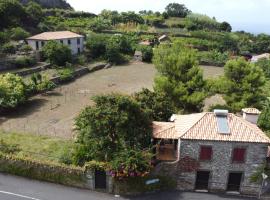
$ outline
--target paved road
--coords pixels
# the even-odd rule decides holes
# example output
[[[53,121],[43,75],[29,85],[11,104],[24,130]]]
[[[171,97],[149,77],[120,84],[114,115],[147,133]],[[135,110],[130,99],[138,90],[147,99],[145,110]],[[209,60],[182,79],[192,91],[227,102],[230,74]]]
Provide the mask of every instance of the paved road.
[[[68,187],[63,186],[50,183],[36,181],[14,176],[0,174],[0,200],[115,200],[178,200],[243,200],[246,198],[241,198],[229,196],[224,196],[208,194],[204,194],[187,192],[183,193],[175,191],[176,192],[168,192],[148,195],[140,196],[133,198],[125,197],[127,198],[117,198],[111,195],[80,189]]]

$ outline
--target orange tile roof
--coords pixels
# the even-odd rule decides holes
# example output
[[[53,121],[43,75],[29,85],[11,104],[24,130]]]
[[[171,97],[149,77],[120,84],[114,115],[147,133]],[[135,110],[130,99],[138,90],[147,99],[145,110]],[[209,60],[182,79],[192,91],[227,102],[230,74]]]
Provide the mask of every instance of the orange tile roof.
[[[260,143],[270,143],[270,139],[255,125],[233,114],[229,113],[227,118],[230,130],[230,134],[222,134],[218,132],[217,121],[216,117],[214,113],[199,113],[201,114],[183,115],[175,115],[174,126],[167,127],[165,126],[158,129],[155,128],[156,125],[163,126],[158,122],[154,122],[154,128],[153,137],[161,139],[183,139],[194,140],[217,141],[245,142]]]
[[[46,32],[30,37],[26,39],[29,40],[43,40],[47,41],[50,40],[54,40],[67,39],[74,38],[85,37],[81,35],[79,35],[79,34],[68,31],[60,31],[56,32]]]

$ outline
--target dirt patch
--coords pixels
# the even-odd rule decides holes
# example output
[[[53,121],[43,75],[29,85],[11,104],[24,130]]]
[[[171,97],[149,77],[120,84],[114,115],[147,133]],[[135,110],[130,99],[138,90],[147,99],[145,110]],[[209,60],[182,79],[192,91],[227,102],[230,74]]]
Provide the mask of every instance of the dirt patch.
[[[117,92],[125,94],[131,94],[140,90],[144,87],[152,90],[154,77],[157,72],[152,64],[135,63],[124,66],[119,66],[94,72],[84,76],[71,83],[64,85],[45,95],[38,95],[28,101],[25,105],[21,106],[13,112],[7,114],[3,117],[0,117],[1,130],[22,133],[32,133],[41,135],[43,134],[67,138],[70,138],[74,135],[72,130],[74,119],[84,107],[92,104],[91,97],[100,94],[104,94],[113,92]],[[224,68],[207,66],[203,66],[205,77],[214,77],[222,74]],[[206,103],[212,103],[211,98],[210,101]]]
[[[156,71],[152,64],[137,63],[124,66],[119,66],[108,69],[101,70],[84,76],[71,83],[60,87],[51,92],[46,95],[39,95],[33,98],[26,104],[17,109],[16,112],[9,113],[0,119],[1,126],[0,128],[6,131],[12,131],[24,133],[44,134],[68,138],[72,137],[72,133],[73,119],[78,115],[82,108],[92,103],[90,98],[98,94],[104,94],[114,92],[119,92],[125,94],[131,94],[142,89],[144,87],[151,89]]]

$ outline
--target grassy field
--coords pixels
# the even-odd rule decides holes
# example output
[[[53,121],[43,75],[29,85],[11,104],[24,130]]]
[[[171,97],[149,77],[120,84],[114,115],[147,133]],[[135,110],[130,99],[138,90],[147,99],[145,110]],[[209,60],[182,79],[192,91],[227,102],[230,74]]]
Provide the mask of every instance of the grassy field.
[[[8,133],[0,132],[0,141],[4,142],[4,144],[11,145],[16,145],[18,149],[19,150],[15,152],[15,155],[26,157],[30,157],[36,160],[42,160],[58,162],[61,158],[61,155],[66,151],[73,148],[74,143],[70,140],[64,140],[61,138],[50,137],[44,136],[40,136],[29,134]]]
[[[57,88],[53,91],[46,94],[36,96],[32,98],[24,105],[20,107],[13,112],[8,113],[3,116],[0,116],[0,130],[3,130],[7,132],[26,133],[32,133],[38,135],[44,135],[55,136],[69,139],[74,137],[73,125],[74,119],[84,107],[92,105],[91,97],[101,94],[106,94],[114,92],[129,94],[139,91],[143,88],[147,88],[152,89],[156,70],[152,64],[138,63],[133,63],[123,66],[119,66],[108,69],[101,70],[84,76],[75,81]],[[207,66],[202,66],[206,78],[219,76],[223,74],[223,68]]]

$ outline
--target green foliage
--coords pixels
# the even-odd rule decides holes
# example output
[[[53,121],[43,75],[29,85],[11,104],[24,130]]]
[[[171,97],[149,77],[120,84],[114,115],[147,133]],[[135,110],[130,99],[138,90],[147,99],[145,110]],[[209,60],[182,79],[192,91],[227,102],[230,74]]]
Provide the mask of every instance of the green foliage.
[[[152,155],[150,152],[131,149],[130,150],[129,148],[124,151],[122,151],[116,154],[115,158],[111,163],[111,175],[117,179],[121,179],[131,177],[143,177],[149,174],[151,167],[151,161]]]
[[[270,36],[265,34],[260,34],[255,38],[254,51],[255,52],[259,54],[260,53],[265,53],[270,51]]]
[[[44,16],[43,10],[41,6],[35,2],[33,1],[29,1],[29,2],[26,6],[25,10],[28,15],[27,20],[27,24],[31,26],[35,26],[39,24],[39,22],[43,20]]]
[[[147,89],[143,89],[141,92],[135,93],[134,97],[140,104],[142,108],[149,111],[151,115],[151,119],[155,120],[156,121],[168,121],[171,116],[175,113],[175,109],[172,104],[169,98],[165,95],[161,93],[153,92]]]
[[[98,58],[105,55],[106,51],[106,45],[109,38],[108,36],[101,34],[91,34],[87,40],[86,44],[86,48],[88,49],[90,54],[92,58]]]
[[[150,62],[148,63],[152,62],[153,54],[153,48],[150,46],[141,45],[139,46],[138,46],[137,50],[141,51],[142,53],[142,60],[145,62]]]
[[[198,30],[219,30],[220,26],[220,25],[215,19],[211,18],[206,15],[192,13],[188,15],[185,24],[186,22],[186,28],[191,31]]]
[[[57,86],[45,76],[42,76],[40,73],[36,73],[31,76],[31,81],[27,86],[28,93],[32,94],[34,93],[46,91],[49,91],[55,88]]]
[[[79,147],[80,152],[87,152],[86,156],[91,160],[104,161],[109,161],[113,159],[115,154],[124,150],[127,148],[135,149],[143,149],[149,147],[151,140],[152,128],[151,124],[152,124],[148,113],[141,109],[139,104],[136,101],[129,97],[116,94],[112,94],[110,95],[94,97],[95,106],[84,109],[75,121],[75,125],[78,132],[77,140],[82,146]]]
[[[165,9],[167,14],[168,14],[169,17],[186,17],[191,11],[187,9],[185,5],[176,3],[170,3]]]
[[[227,22],[222,22],[220,25],[220,29],[221,31],[230,32],[232,31],[232,29],[231,25]]]
[[[261,164],[252,175],[250,178],[250,181],[254,183],[261,183],[263,179],[262,178],[262,173],[264,173],[269,176],[268,177],[270,176],[270,170],[268,166],[267,168],[267,164],[266,162],[262,164]]]
[[[270,118],[270,101],[268,100],[262,112],[259,117],[258,121],[258,125],[263,131],[270,132],[270,122],[269,124]]]
[[[96,18],[90,22],[89,26],[90,30],[97,32],[104,31],[102,30],[107,30],[111,28],[111,23],[110,21],[105,19],[101,17],[98,17]]]
[[[85,164],[85,168],[91,170],[104,170],[104,171],[109,169],[110,167],[108,163],[104,162],[100,162],[93,160],[91,161],[90,161]]]
[[[30,67],[34,66],[37,62],[35,58],[28,56],[19,56],[15,59],[14,63],[17,68],[23,68]]]
[[[216,50],[213,50],[209,51],[204,51],[198,52],[198,54],[200,62],[207,63],[208,63],[212,65],[223,66],[229,59],[229,53],[227,52],[222,53]]]
[[[270,60],[268,59],[262,59],[258,60],[255,64],[257,66],[262,69],[264,73],[266,78],[269,79],[270,79]]]
[[[225,66],[225,77],[223,80],[223,89],[219,92],[224,93],[224,98],[227,103],[231,108],[232,111],[239,111],[243,108],[248,107],[254,107],[261,108],[262,103],[265,99],[265,95],[263,91],[263,87],[265,83],[265,78],[262,70],[258,67],[252,64],[245,61],[244,59],[240,58],[240,59],[228,61]]]
[[[22,28],[20,27],[15,27],[17,28],[12,28],[10,31],[11,35],[10,36],[11,39],[16,40],[23,40],[30,36],[30,33],[26,31]]]
[[[27,97],[26,96],[26,87],[21,77],[18,76],[13,74],[7,73],[8,74],[0,75],[0,108],[14,108],[18,105],[26,101]]]
[[[182,110],[186,113],[200,111],[203,106],[203,102],[206,96],[204,89],[205,85],[205,81],[203,79],[203,75],[202,71],[199,67],[196,58],[196,53],[193,49],[185,48],[180,42],[176,42],[171,45],[162,45],[155,49],[154,54],[154,63],[159,73],[155,80],[155,85],[154,87],[156,92],[160,92],[166,95],[171,101],[174,107],[178,110]]]
[[[16,152],[20,151],[20,148],[19,150],[18,145],[13,144],[9,144],[7,143],[2,139],[0,139],[0,152],[4,153],[5,154],[12,154]]]
[[[45,58],[48,59],[51,64],[54,64],[60,66],[66,66],[64,65],[68,62],[71,62],[72,57],[70,48],[67,46],[62,44],[55,41],[48,41],[42,49],[42,53]]]
[[[31,46],[26,44],[25,44],[21,46],[19,50],[27,54],[33,50]]]
[[[25,19],[26,14],[24,9],[23,7],[18,1],[14,0],[0,0],[0,30],[2,30],[9,27],[21,24]]]
[[[17,49],[15,45],[11,43],[6,43],[2,46],[1,50],[3,53],[8,54],[15,54]]]
[[[62,81],[71,81],[74,77],[73,78],[74,69],[71,67],[67,67],[69,68],[62,68],[57,70],[58,77],[59,75],[61,80]]]

